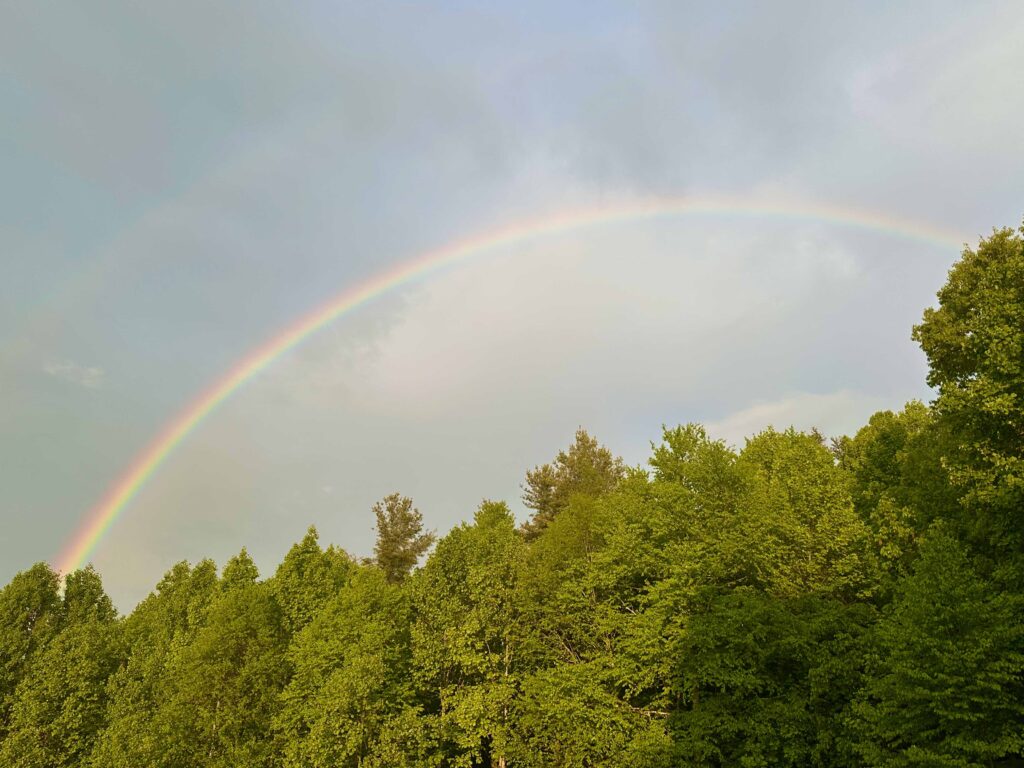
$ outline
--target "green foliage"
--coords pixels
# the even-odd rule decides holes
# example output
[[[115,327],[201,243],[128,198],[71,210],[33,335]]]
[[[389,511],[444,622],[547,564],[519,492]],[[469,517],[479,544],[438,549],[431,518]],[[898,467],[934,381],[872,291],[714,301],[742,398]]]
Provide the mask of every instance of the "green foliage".
[[[62,605],[58,589],[59,581],[57,574],[45,564],[40,563],[17,575],[0,592],[0,739],[4,738],[10,726],[11,711],[15,698],[15,691],[25,676],[35,658],[59,629]]]
[[[111,602],[92,567],[67,575],[61,629],[33,659],[14,696],[9,732],[0,747],[0,764],[14,768],[61,768],[81,765],[90,754],[94,741],[106,723],[108,711],[107,681],[121,663],[124,655],[120,627],[116,622]]]
[[[91,565],[71,573],[65,578],[62,617],[64,624],[80,624],[92,619],[100,621],[110,621],[116,617],[116,612],[110,599],[105,593],[100,576]]]
[[[320,549],[317,530],[311,525],[304,538],[290,549],[271,582],[271,588],[282,610],[284,626],[290,634],[295,634],[308,624],[318,612],[349,579],[353,566],[352,561],[344,551],[332,546],[324,550]]]
[[[516,726],[510,752],[513,764],[530,768],[557,766],[561,768],[605,767],[610,768],[625,765],[639,765],[651,768],[671,765],[671,744],[660,716],[633,708],[616,695],[613,670],[594,663],[575,663],[561,665],[533,673],[522,681],[521,694],[515,705],[514,716]]]
[[[425,757],[426,745],[416,739],[406,755],[405,739],[390,731],[400,725],[405,732],[417,729],[411,685],[410,602],[407,591],[387,581],[381,569],[363,567],[323,610],[293,641],[288,654],[295,672],[282,697],[283,707],[275,723],[284,740],[285,766],[357,766],[376,760],[385,765],[390,759],[401,765],[400,754],[412,764]]]
[[[623,462],[583,429],[579,429],[576,433],[574,442],[567,451],[560,451],[553,462],[539,466],[527,473],[522,497],[525,506],[535,511],[531,518],[522,528],[529,539],[535,538],[569,503],[573,496],[580,495],[595,497],[612,490],[625,473]]]
[[[178,563],[161,580],[155,592],[141,602],[123,624],[122,628],[127,648],[127,661],[108,681],[109,723],[97,740],[90,762],[94,768],[133,768],[140,765],[155,766],[172,766],[169,756],[173,751],[173,731],[167,728],[167,717],[164,707],[171,694],[171,679],[167,670],[182,649],[188,647],[205,624],[209,606],[218,591],[216,567],[208,559],[191,568],[186,562]]]
[[[857,512],[870,528],[874,546],[881,562],[893,577],[903,576],[915,555],[920,534],[932,520],[955,515],[959,507],[959,493],[951,486],[942,457],[950,438],[929,408],[919,402],[910,402],[899,414],[888,411],[875,413],[853,438],[845,437],[835,441],[835,451],[839,465],[849,475],[852,495]]]
[[[516,597],[524,544],[506,504],[485,501],[475,513],[473,525],[461,524],[440,541],[433,555],[412,582],[416,619],[412,628],[414,673],[429,712],[439,714],[442,738],[451,745],[451,765],[468,767],[482,760],[505,758],[511,735],[511,708],[520,668],[519,613]]]
[[[435,540],[434,534],[423,530],[422,516],[412,505],[412,499],[393,493],[374,505],[373,509],[376,519],[377,540],[374,549],[374,560],[391,582],[398,582],[404,579]]]
[[[165,670],[164,694],[158,717],[158,729],[163,737],[162,761],[167,765],[248,766],[268,766],[274,763],[275,743],[267,736],[278,707],[278,697],[287,680],[289,668],[285,656],[288,639],[283,626],[281,613],[270,589],[264,584],[236,585],[214,598],[209,607],[206,622],[188,645],[175,648]]]
[[[868,765],[992,765],[1002,758],[1021,755],[1024,742],[1024,653],[1020,652],[1024,629],[1020,621],[1020,596],[997,591],[973,569],[964,548],[941,527],[931,531],[909,576],[898,585],[896,597],[878,627],[867,680],[853,709],[853,724],[860,738],[856,748]]]
[[[505,503],[488,501],[436,543],[409,499],[393,493],[374,506],[378,536],[373,559],[358,562],[309,531],[265,582],[245,549],[218,570],[211,561],[177,564],[129,615],[119,619],[92,567],[67,575],[62,594],[57,573],[40,563],[0,589],[0,765],[16,768],[228,768],[423,768],[673,768],[683,766],[1018,766],[1024,764],[1024,262],[1021,236],[1002,229],[965,254],[915,333],[930,360],[937,401],[875,414],[856,434],[825,446],[819,434],[766,429],[735,450],[694,424],[664,429],[646,467],[628,468],[582,429],[569,449],[527,474],[523,499],[534,515],[520,528]]]
[[[120,665],[124,655],[119,626],[109,619],[90,618],[61,632],[36,659],[29,674],[19,685],[12,712],[10,732],[0,748],[0,763],[11,768],[70,768],[83,765],[108,718],[107,681]]]
[[[766,766],[847,765],[851,763],[839,715],[859,686],[866,631],[875,618],[872,607],[858,602],[849,606],[833,598],[816,595],[778,599],[746,586],[712,598],[691,617],[679,650],[678,693],[684,704],[673,717],[672,729],[676,739],[678,757],[687,764],[734,766]]]
[[[967,513],[962,522],[973,542],[995,549],[998,553],[1019,552],[1024,546],[1024,523],[1020,511],[1024,498],[1024,237],[1009,228],[995,231],[974,250],[966,248],[938,296],[939,308],[925,310],[923,322],[914,328],[914,336],[928,357],[930,368],[928,382],[940,391],[934,406],[939,417],[957,439],[949,445],[946,457],[954,482],[966,491]]]
[[[259,575],[258,569],[246,550],[243,548],[239,554],[229,560],[223,571],[220,584],[222,590],[227,591],[249,587],[257,582]]]
[[[877,577],[868,546],[868,530],[855,512],[845,479],[817,435],[797,433],[793,429],[781,434],[770,429],[749,440],[736,462],[745,480],[745,491],[738,502],[736,519],[723,534],[719,547],[737,584],[757,587],[780,597],[791,597],[814,592],[848,596],[869,594]]]

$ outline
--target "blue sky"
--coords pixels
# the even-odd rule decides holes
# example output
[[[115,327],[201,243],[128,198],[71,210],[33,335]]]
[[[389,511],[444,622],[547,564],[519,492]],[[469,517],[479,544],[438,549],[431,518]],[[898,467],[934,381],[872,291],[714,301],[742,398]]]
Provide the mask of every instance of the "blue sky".
[[[516,221],[583,206],[664,196],[730,195],[810,201],[873,211],[962,232],[965,240],[1021,219],[1024,184],[1019,128],[1024,120],[1024,21],[1015,3],[721,3],[245,3],[25,3],[6,5],[0,40],[0,580],[55,553],[110,484],[167,419],[263,339],[336,293],[429,248]],[[178,558],[227,557],[244,545],[269,569],[310,524],[357,555],[371,550],[371,502],[396,489],[413,496],[430,525],[442,531],[468,516],[484,496],[516,501],[521,476],[587,427],[632,462],[641,462],[662,424],[701,420],[733,443],[768,424],[848,432],[875,410],[930,396],[909,328],[940,286],[957,250],[810,221],[718,217],[628,224],[531,243],[390,295],[325,330],[253,381],[189,439],[136,499],[93,556],[118,604],[129,606]]]

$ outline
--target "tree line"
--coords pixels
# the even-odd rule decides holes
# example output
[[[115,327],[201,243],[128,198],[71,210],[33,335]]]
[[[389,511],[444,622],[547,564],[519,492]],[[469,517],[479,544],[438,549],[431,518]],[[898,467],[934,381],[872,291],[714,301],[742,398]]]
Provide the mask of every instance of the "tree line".
[[[22,572],[0,591],[0,765],[16,768],[79,766],[98,768],[480,766],[511,768],[626,766],[1024,766],[1024,230],[1001,229],[965,251],[913,335],[927,356],[935,400],[877,413],[855,435],[826,442],[818,432],[764,430],[735,450],[694,424],[664,429],[645,467],[629,467],[582,429],[571,446],[525,476],[523,499],[533,515],[519,526],[505,502],[484,500],[470,519],[435,541],[410,499],[393,493],[375,506],[377,541],[372,558],[361,560],[319,541],[313,528],[264,579],[244,549],[219,569],[210,561],[176,564],[130,614],[119,617],[92,567],[60,577],[44,563]]]

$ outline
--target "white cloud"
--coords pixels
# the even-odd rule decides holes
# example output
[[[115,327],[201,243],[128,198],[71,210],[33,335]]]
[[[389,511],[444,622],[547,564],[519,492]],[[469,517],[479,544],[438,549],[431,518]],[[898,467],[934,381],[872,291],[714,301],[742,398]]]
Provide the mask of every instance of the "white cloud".
[[[45,364],[43,368],[44,372],[51,376],[91,389],[99,388],[103,384],[105,372],[102,368],[94,366],[85,366],[70,360],[52,361]]]
[[[0,289],[13,309],[42,313],[23,359],[34,376],[5,378],[4,446],[26,469],[4,487],[0,508],[33,510],[4,524],[27,535],[4,542],[0,563],[21,568],[28,546],[69,527],[172,413],[248,349],[332,293],[423,249],[501,224],[630,195],[724,194],[802,197],[977,231],[1018,218],[1021,195],[1021,13],[1012,3],[971,6],[812,9],[806,3],[728,8],[677,3],[575,14],[571,35],[558,15],[309,7],[301,13],[254,12],[241,28],[230,13],[212,18],[203,4],[173,4],[157,15],[116,9],[97,24],[57,24],[55,15],[29,7],[1,30],[3,56],[16,76],[17,136],[6,144],[21,231],[4,247],[15,267]],[[515,500],[524,469],[550,458],[582,424],[631,461],[642,461],[662,422],[712,421],[712,430],[736,442],[768,424],[850,432],[873,410],[924,395],[924,361],[907,332],[933,298],[955,253],[869,233],[724,217],[605,229],[551,240],[476,262],[359,310],[280,360],[196,430],[146,487],[97,554],[115,593],[150,589],[162,568],[181,557],[228,556],[245,543],[266,568],[314,521],[325,538],[365,554],[372,545],[371,502],[396,489],[414,496],[431,526],[443,530],[469,516],[482,495]],[[89,409],[70,388],[38,387],[42,349],[80,360],[102,360],[106,369],[56,359],[46,373],[89,389]],[[68,468],[67,482],[38,484],[39,473],[57,463]],[[73,440],[36,440],[71,418]],[[44,32],[58,35],[46,50],[31,44]],[[54,241],[43,260],[33,243]]]
[[[821,394],[801,392],[774,401],[758,403],[731,414],[723,419],[706,424],[708,432],[713,438],[724,439],[727,443],[741,448],[745,440],[769,427],[782,430],[792,427],[805,431],[815,428],[827,436],[850,434],[866,423],[868,417],[876,411],[896,406],[883,398],[849,390],[841,390],[833,393]]]
[[[811,228],[765,225],[736,220],[727,225],[681,220],[652,225],[599,228],[481,260],[427,284],[408,295],[404,313],[378,341],[376,354],[358,374],[379,408],[421,415],[443,411],[463,413],[475,403],[496,407],[512,399],[532,396],[534,403],[555,402],[570,408],[591,393],[602,402],[608,393],[634,390],[662,395],[701,385],[708,368],[739,368],[738,351],[728,343],[738,336],[782,343],[772,335],[801,312],[811,312],[822,296],[859,278],[857,260],[835,238]]]

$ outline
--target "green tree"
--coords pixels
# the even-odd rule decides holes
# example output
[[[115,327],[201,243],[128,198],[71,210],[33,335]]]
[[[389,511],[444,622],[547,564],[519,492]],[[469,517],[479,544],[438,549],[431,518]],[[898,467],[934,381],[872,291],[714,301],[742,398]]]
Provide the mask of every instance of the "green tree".
[[[871,620],[846,613],[845,606],[874,591],[876,577],[866,527],[854,510],[847,479],[817,435],[768,430],[750,439],[739,455],[696,425],[667,429],[651,460],[652,477],[629,475],[598,505],[608,509],[596,518],[597,541],[590,578],[609,664],[616,671],[616,695],[629,709],[651,717],[647,743],[657,744],[655,723],[668,714],[678,759],[724,765],[822,762],[835,757],[836,723],[844,703],[842,692],[855,690],[856,656],[843,638]],[[815,688],[811,676],[824,681]]]
[[[517,594],[519,604],[520,690],[513,707],[515,726],[509,752],[514,765],[599,766],[668,764],[670,753],[662,700],[659,670],[644,663],[666,650],[661,640],[662,624],[644,610],[653,582],[662,575],[649,538],[658,512],[651,503],[648,480],[641,473],[631,472],[614,490],[599,498],[577,495],[537,536],[526,551]]]
[[[285,629],[292,634],[299,633],[347,582],[354,566],[353,560],[342,550],[330,545],[326,550],[321,549],[316,528],[311,525],[303,539],[292,546],[269,583],[282,611]]]
[[[588,658],[602,646],[601,616],[606,607],[601,603],[593,577],[592,558],[603,545],[597,519],[601,511],[592,499],[578,497],[541,532],[524,553],[516,593],[518,608],[521,613],[521,636],[524,642],[522,651],[531,666],[545,666],[561,662],[576,662]]]
[[[637,710],[616,694],[614,670],[599,662],[561,664],[526,675],[521,684],[521,692],[514,705],[515,724],[510,752],[514,765],[529,768],[573,768],[585,766],[589,768],[615,768],[625,765],[659,768],[671,766],[671,745],[659,715]]]
[[[374,549],[374,561],[383,571],[389,581],[398,582],[405,579],[435,540],[435,533],[424,530],[422,517],[419,511],[412,506],[412,499],[393,493],[376,503],[373,508],[376,520],[377,537]]]
[[[175,766],[176,732],[169,725],[163,709],[173,691],[168,669],[173,659],[187,647],[206,623],[210,604],[220,591],[213,561],[205,560],[193,567],[184,562],[178,563],[162,578],[157,587],[124,621],[122,629],[128,657],[127,663],[113,674],[108,685],[108,724],[97,740],[90,761],[92,768],[135,768],[142,765],[158,768]]]
[[[854,437],[845,437],[835,441],[834,451],[839,465],[849,476],[854,507],[871,530],[875,551],[892,576],[903,575],[916,553],[918,538],[932,520],[952,516],[959,508],[960,493],[951,483],[942,459],[951,438],[937,421],[934,412],[921,402],[909,402],[901,412],[882,411],[873,415]]]
[[[1024,504],[1024,239],[1021,232],[1001,228],[979,243],[977,249],[966,248],[938,294],[939,306],[925,311],[922,323],[914,328],[914,336],[929,359],[928,382],[939,391],[934,407],[951,434],[957,436],[945,458],[953,481],[965,490],[965,512],[960,525],[973,542],[984,546],[997,561],[1024,551],[1024,519],[1019,512]],[[1024,582],[1024,569],[1017,558],[1017,578]]]
[[[276,729],[283,735],[285,766],[365,766],[386,759],[383,764],[429,765],[430,725],[417,716],[413,694],[410,639],[411,606],[405,585],[390,583],[379,568],[360,567],[342,590],[295,639],[288,653],[295,673],[282,695],[283,707],[276,720]],[[416,739],[410,750],[397,735],[413,726],[427,739]]]
[[[520,665],[518,635],[517,577],[521,567],[524,545],[508,507],[502,502],[483,502],[475,514],[472,525],[463,524],[446,535],[413,580],[415,621],[412,630],[415,674],[424,696],[428,714],[439,714],[451,766],[506,765],[512,723],[511,713]]]
[[[674,713],[671,724],[680,764],[728,766],[849,766],[853,761],[842,725],[843,708],[858,689],[866,635],[875,618],[874,609],[862,603],[847,604],[832,598],[816,595],[780,599],[746,587],[712,596],[692,614],[676,655],[679,665],[676,688],[683,705]]]
[[[777,432],[771,428],[748,440],[736,463],[744,476],[745,487],[732,523],[718,535],[713,550],[735,585],[753,586],[781,598],[813,593],[850,597],[871,593],[877,585],[877,566],[871,554],[869,529],[855,512],[846,479],[818,435],[790,431]]]
[[[244,547],[238,555],[230,559],[224,568],[220,581],[220,590],[227,591],[249,587],[257,583],[259,576],[258,568]]]
[[[107,680],[122,662],[124,654],[121,633],[111,602],[94,570],[90,567],[68,574],[62,608],[64,617],[61,630],[35,658],[26,676],[18,686],[12,709],[10,732],[0,748],[0,763],[11,768],[70,768],[84,763],[107,719]]]
[[[59,577],[47,564],[38,563],[26,571],[19,573],[0,592],[0,741],[4,738],[10,725],[11,709],[14,703],[15,691],[31,666],[32,662],[58,630],[63,609],[59,593]]]
[[[530,520],[522,528],[528,539],[534,538],[565,508],[574,495],[598,496],[614,488],[625,472],[622,461],[581,428],[576,433],[574,442],[567,451],[560,451],[552,463],[541,465],[527,472],[522,498],[525,505],[534,512]]]
[[[246,578],[232,578],[209,604],[205,621],[188,643],[174,649],[165,668],[166,684],[157,717],[158,727],[165,737],[161,760],[164,765],[224,766],[268,766],[274,764],[276,744],[269,736],[281,693],[290,673],[286,657],[288,639],[280,610],[269,585],[254,582],[255,567],[244,551],[225,566],[226,574],[236,577],[245,573]]]
[[[1024,654],[1020,650],[1024,628],[1017,620],[1020,597],[999,591],[977,573],[963,547],[941,527],[931,531],[909,576],[898,584],[895,600],[878,627],[866,682],[852,710],[852,725],[859,737],[857,749],[867,765],[934,765],[938,766],[1017,765],[1024,752]]]

